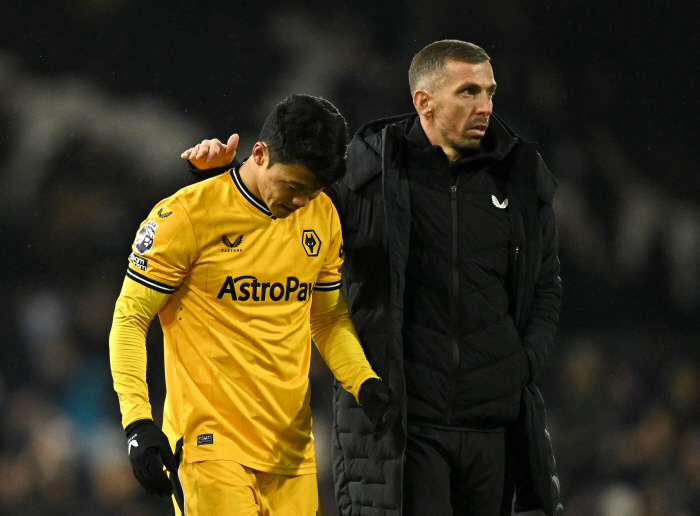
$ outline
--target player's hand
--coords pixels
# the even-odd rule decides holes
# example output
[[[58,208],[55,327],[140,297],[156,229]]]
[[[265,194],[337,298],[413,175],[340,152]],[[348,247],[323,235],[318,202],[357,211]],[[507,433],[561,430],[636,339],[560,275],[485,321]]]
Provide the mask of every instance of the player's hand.
[[[160,428],[150,418],[133,422],[126,429],[127,441],[129,458],[134,475],[145,490],[150,494],[158,494],[159,496],[172,495],[172,484],[163,469],[163,464],[173,474],[177,469],[177,463],[167,438]]]
[[[217,139],[204,140],[200,143],[182,153],[180,158],[187,159],[197,168],[201,170],[224,167],[230,164],[233,160],[235,156],[239,138],[238,134],[234,133],[228,140],[225,145]]]
[[[370,378],[361,385],[359,396],[360,405],[371,422],[375,425],[374,432],[375,439],[379,439],[386,435],[390,429],[400,416],[401,411],[398,397],[393,389],[387,384],[375,378]]]

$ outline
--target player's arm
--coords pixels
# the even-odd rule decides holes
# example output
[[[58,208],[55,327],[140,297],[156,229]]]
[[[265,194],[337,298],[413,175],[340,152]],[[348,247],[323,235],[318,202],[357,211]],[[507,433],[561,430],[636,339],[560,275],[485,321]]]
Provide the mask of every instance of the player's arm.
[[[176,471],[177,465],[167,437],[153,420],[146,381],[146,334],[151,321],[185,277],[197,251],[196,240],[190,218],[179,200],[166,200],[156,206],[138,232],[121,292],[116,304],[109,342],[110,352],[110,364],[115,390],[118,394],[123,424],[127,438],[129,458],[134,475],[147,492],[162,495],[171,495],[172,486],[163,470],[163,464],[171,472]]]
[[[176,471],[177,465],[167,438],[160,428],[153,422],[146,380],[146,337],[149,324],[155,315],[166,302],[170,294],[162,293],[142,285],[126,276],[120,295],[117,301],[109,340],[110,356],[110,363],[115,389],[118,394],[123,424],[127,437],[129,458],[135,477],[149,494],[171,495],[172,487],[162,468],[161,462],[172,472]]]
[[[155,315],[163,306],[168,298],[183,281],[197,252],[196,240],[189,215],[179,200],[166,200],[157,205],[142,224],[137,233],[121,293],[116,304],[110,340],[110,358],[115,390],[118,394],[122,413],[122,423],[125,428],[136,419],[151,419],[151,410],[146,382],[146,335],[149,324]]]
[[[236,150],[239,140],[239,135],[234,133],[230,137],[225,145],[217,139],[205,139],[200,143],[186,150],[181,154],[181,158],[189,160],[189,172],[199,181],[213,177],[227,171],[233,166],[237,166],[241,163],[235,160]]]
[[[311,315],[311,331],[313,339],[326,363],[343,387],[354,396],[374,426],[374,437],[379,438],[386,434],[400,415],[400,406],[396,394],[387,383],[382,382],[373,370],[367,360],[352,322],[349,316],[347,302],[343,292],[340,288],[326,290],[318,284],[312,296]]]
[[[397,396],[388,383],[382,381],[373,370],[366,357],[349,314],[348,303],[340,286],[341,280],[340,269],[344,259],[341,228],[337,211],[331,204],[331,213],[330,222],[332,239],[328,248],[323,267],[318,277],[312,297],[311,314],[311,330],[312,336],[324,360],[343,387],[354,396],[366,414],[375,426],[375,437],[382,437],[400,416],[400,406]]]
[[[118,394],[122,418],[122,426],[125,428],[136,420],[152,418],[151,408],[146,380],[146,336],[150,322],[166,302],[170,294],[162,293],[138,283],[127,276],[124,280],[121,292],[116,304],[109,340],[110,363],[115,390]]]
[[[373,370],[367,360],[352,322],[349,316],[347,302],[342,289],[338,288],[331,290],[318,290],[318,284],[313,293],[311,309],[311,329],[312,337],[324,360],[335,376],[347,391],[351,393],[359,401],[359,392],[362,385],[368,378],[379,378]]]
[[[318,275],[313,292],[310,317],[312,337],[326,363],[342,386],[360,402],[360,387],[368,378],[380,378],[374,372],[368,362],[349,314],[348,304],[341,287],[341,269],[344,259],[342,232],[337,211],[327,196],[323,194],[316,202],[327,203],[330,240],[326,248],[323,265]]]

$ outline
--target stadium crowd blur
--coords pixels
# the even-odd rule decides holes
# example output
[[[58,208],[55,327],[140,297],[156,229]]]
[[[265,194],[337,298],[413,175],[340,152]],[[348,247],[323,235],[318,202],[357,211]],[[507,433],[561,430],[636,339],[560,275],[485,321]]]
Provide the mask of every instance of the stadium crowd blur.
[[[700,516],[700,192],[694,128],[699,106],[690,78],[698,76],[697,33],[688,14],[674,9],[626,11],[612,3],[495,0],[484,5],[360,0],[333,13],[321,1],[301,0],[291,10],[271,1],[229,3],[143,2],[132,0],[55,0],[7,4],[0,20],[0,250],[3,299],[0,326],[0,516],[76,515],[125,516],[172,514],[170,502],[147,496],[132,476],[108,363],[108,337],[114,304],[124,276],[129,250],[139,223],[157,201],[192,181],[178,153],[206,136],[224,139],[235,129],[242,134],[242,150],[251,147],[257,135],[245,131],[259,126],[271,105],[293,91],[325,96],[341,108],[353,131],[368,120],[412,111],[406,73],[412,56],[430,41],[453,37],[481,44],[492,56],[497,83],[496,110],[522,137],[541,142],[540,153],[561,183],[556,199],[564,291],[560,330],[539,386],[545,398],[567,516]],[[331,375],[315,353],[311,373],[314,424],[323,514],[335,514],[330,465]],[[149,379],[155,419],[164,395],[161,334],[156,320],[148,335]]]

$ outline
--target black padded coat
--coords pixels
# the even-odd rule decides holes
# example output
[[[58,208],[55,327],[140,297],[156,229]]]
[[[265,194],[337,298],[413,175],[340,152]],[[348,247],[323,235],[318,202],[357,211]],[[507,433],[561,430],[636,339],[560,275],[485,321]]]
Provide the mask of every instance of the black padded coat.
[[[405,278],[411,222],[410,196],[405,163],[405,126],[412,114],[372,122],[359,129],[348,149],[348,170],[344,180],[327,191],[338,210],[343,228],[345,260],[343,280],[351,315],[367,357],[375,372],[398,393],[403,405],[403,418],[383,440],[374,441],[371,424],[353,398],[336,382],[334,390],[334,421],[332,437],[332,450],[336,497],[341,515],[347,516],[400,516],[402,512],[403,465],[406,436],[406,404],[402,336]],[[516,510],[544,509],[548,515],[560,513],[559,486],[541,398],[532,383],[542,370],[557,327],[561,292],[557,251],[558,244],[552,201],[557,184],[537,153],[534,145],[518,137],[518,142],[502,161],[492,164],[507,171],[507,192],[511,222],[511,314],[518,330],[530,369],[530,384],[524,389],[521,415],[507,434],[511,436],[508,456],[506,493],[517,492]],[[510,515],[509,502],[503,513]]]

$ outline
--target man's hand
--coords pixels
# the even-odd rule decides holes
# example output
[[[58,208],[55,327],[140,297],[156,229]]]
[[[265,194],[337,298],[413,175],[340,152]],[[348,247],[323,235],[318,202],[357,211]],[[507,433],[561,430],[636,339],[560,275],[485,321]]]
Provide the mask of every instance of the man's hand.
[[[387,384],[375,378],[370,378],[363,383],[360,388],[359,397],[360,404],[365,413],[373,424],[375,425],[374,434],[375,439],[379,439],[386,435],[397,419],[399,419],[401,411],[397,395],[393,389]]]
[[[228,140],[226,145],[222,144],[218,139],[204,140],[199,144],[183,152],[180,156],[184,159],[189,159],[192,164],[197,168],[201,170],[224,167],[230,164],[234,160],[239,139],[239,135],[234,133]]]
[[[129,458],[134,475],[145,490],[150,494],[156,493],[160,496],[172,496],[172,485],[163,469],[162,464],[173,474],[177,469],[177,462],[172,452],[167,438],[160,428],[150,419],[134,421],[126,429],[128,452]]]

